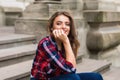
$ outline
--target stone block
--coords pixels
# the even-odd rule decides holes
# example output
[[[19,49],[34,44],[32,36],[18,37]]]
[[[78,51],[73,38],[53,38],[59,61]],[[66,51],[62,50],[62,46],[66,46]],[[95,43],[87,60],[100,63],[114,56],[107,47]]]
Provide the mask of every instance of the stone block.
[[[83,0],[84,4],[84,10],[101,10],[114,11],[116,10],[116,5],[114,1],[112,0],[113,1],[109,0],[110,1],[102,0]]]
[[[110,11],[100,11],[94,10],[90,10],[88,11],[84,11],[84,16],[87,22],[109,22],[120,21],[120,12],[118,12],[116,11],[117,12],[112,11],[114,12]]]
[[[16,19],[18,19],[22,14],[22,12],[7,12],[5,13],[6,17],[5,25],[8,26],[14,26],[15,24]]]
[[[89,29],[89,27],[87,23],[85,23],[84,19],[80,19],[74,18],[76,30],[78,39],[80,44],[80,48],[79,49],[78,54],[84,54],[84,57],[88,57],[88,55],[89,51],[88,51],[86,43],[86,39],[87,33]]]
[[[15,20],[18,18],[20,18],[18,17],[22,15],[22,10],[23,12],[22,8],[16,7],[7,7],[3,6],[3,8],[5,15],[5,25],[8,26],[14,26]]]
[[[75,17],[80,17],[83,9],[83,1],[81,0],[68,0],[70,1],[66,0],[63,0],[62,3],[63,6],[67,6],[68,7],[64,7],[69,9],[71,14]],[[67,9],[66,8],[66,10],[67,10]]]
[[[4,11],[2,7],[0,7],[0,27],[4,26],[5,24],[5,15]]]
[[[81,13],[80,15],[82,8],[83,10],[83,4],[82,0],[74,0],[76,1],[68,0],[70,1],[66,0],[61,0],[63,1],[44,1],[45,4],[46,2],[49,6],[49,11],[50,15],[48,16],[51,16],[54,12],[59,11],[67,11],[74,15],[78,16],[77,17],[81,15]]]
[[[117,11],[120,11],[120,0],[115,0],[115,2],[117,7]]]
[[[44,18],[40,19],[30,19],[32,18],[28,19],[22,18],[21,19],[17,19],[15,25],[15,32],[18,33],[25,34],[29,34],[36,35],[37,39],[37,41],[38,41],[44,37],[48,34],[47,31],[47,29],[48,19],[42,19]]]
[[[49,9],[47,4],[43,3],[31,3],[31,4],[27,6],[23,13],[23,17],[28,18],[48,18],[49,16],[49,10],[47,9]]]
[[[98,51],[105,50],[109,48],[113,48],[113,47],[118,45],[119,43],[120,45],[120,28],[119,23],[100,23],[102,24],[96,23],[98,25],[92,24],[92,27],[89,31],[87,35],[87,46],[89,50],[94,51]]]

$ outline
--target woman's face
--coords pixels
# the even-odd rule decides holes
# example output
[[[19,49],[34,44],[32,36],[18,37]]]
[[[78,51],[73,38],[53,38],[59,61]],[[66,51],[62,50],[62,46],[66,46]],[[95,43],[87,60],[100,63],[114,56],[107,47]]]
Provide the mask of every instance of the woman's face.
[[[70,30],[70,22],[69,18],[63,15],[60,15],[56,17],[53,23],[53,30],[57,29],[57,30],[61,29],[59,30],[63,30],[63,31],[67,36],[69,34]]]

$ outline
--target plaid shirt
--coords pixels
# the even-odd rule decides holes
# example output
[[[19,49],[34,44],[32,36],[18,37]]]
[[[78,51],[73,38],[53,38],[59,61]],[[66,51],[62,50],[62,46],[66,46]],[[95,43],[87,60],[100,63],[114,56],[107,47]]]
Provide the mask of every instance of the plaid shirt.
[[[36,51],[36,55],[34,59],[33,65],[31,71],[31,77],[35,78],[33,79],[42,80],[48,80],[53,77],[65,74],[71,73],[75,73],[76,70],[70,62],[66,61],[62,54],[66,54],[62,52],[64,51],[59,51],[56,44],[55,40],[50,36],[46,36],[48,37],[44,38],[39,42],[38,47]]]

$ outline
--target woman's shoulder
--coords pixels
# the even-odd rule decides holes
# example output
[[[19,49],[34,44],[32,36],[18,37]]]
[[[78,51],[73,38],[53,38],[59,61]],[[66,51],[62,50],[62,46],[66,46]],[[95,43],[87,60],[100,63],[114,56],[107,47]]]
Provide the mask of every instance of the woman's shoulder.
[[[49,36],[47,36],[43,38],[39,41],[39,44],[43,44],[45,42],[49,42],[50,41]]]

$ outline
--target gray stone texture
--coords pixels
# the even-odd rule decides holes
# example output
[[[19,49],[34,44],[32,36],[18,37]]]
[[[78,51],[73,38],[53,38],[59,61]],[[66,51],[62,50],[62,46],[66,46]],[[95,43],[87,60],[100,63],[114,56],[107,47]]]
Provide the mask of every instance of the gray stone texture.
[[[5,14],[5,25],[8,26],[14,26],[16,19],[20,17],[21,15],[22,17],[22,11],[24,11],[20,8],[16,7],[3,7]]]
[[[104,60],[106,60],[112,62],[112,66],[119,67],[120,67],[120,61],[119,63],[120,59],[120,44],[112,48],[102,51],[99,52],[98,54],[99,54],[98,58]]]
[[[40,0],[30,4],[23,13],[23,17],[22,17],[18,19],[17,20],[15,24],[15,29],[16,33],[34,34],[37,36],[37,41],[38,41],[48,34],[47,29],[47,22],[50,16],[57,11],[67,11],[73,16],[75,23],[77,33],[79,41],[80,41],[81,46],[79,50],[79,54],[87,54],[88,52],[86,45],[86,36],[88,28],[87,22],[86,24],[83,17],[82,9],[83,11],[83,4],[82,0],[78,0],[72,1],[74,0],[68,1],[69,0],[59,1],[42,1]]]
[[[119,25],[120,19],[119,19],[120,17],[119,12],[117,7],[119,7],[116,3],[118,2],[114,0],[92,0],[93,1],[87,0],[83,0],[87,2],[84,3],[89,3],[89,2],[92,4],[87,4],[88,8],[87,7],[84,11],[84,15],[85,19],[88,23],[90,26],[90,28],[87,34],[87,42],[86,40],[87,48],[88,48],[90,52],[89,53],[90,58],[98,59],[107,60],[113,63],[111,64],[114,66],[120,67],[119,60],[120,56],[119,55],[120,52],[119,51],[120,47],[118,47],[120,44],[120,23]],[[96,2],[97,1],[97,3],[103,2],[102,3],[100,6],[98,3],[96,7],[96,8],[92,6],[95,6],[96,4],[92,2]],[[110,4],[111,6],[110,8],[109,5],[109,3],[111,3],[113,4]],[[106,5],[102,5],[104,3],[106,3]],[[103,7],[104,9],[101,8]],[[108,6],[107,4],[108,2]],[[85,5],[84,7],[86,7]],[[93,9],[94,8],[96,9]]]
[[[47,25],[48,19],[28,19],[20,18],[22,19],[18,19],[15,24],[16,25],[15,28],[15,32],[17,33],[30,34],[35,35],[37,37],[37,41],[38,41],[44,37],[48,34],[47,29]]]
[[[0,79],[13,80],[29,80],[31,67],[32,65],[32,59],[37,45],[32,43],[31,40],[36,37],[22,35],[20,35],[22,33],[27,34],[32,34],[37,36],[37,39],[40,39],[48,34],[46,30],[47,28],[47,22],[49,18],[53,13],[54,12],[58,10],[64,10],[69,11],[72,15],[75,21],[76,29],[79,40],[81,45],[79,51],[80,54],[78,54],[77,63],[77,72],[99,72],[103,74],[104,80],[115,80],[119,79],[119,77],[120,69],[115,67],[115,69],[111,69],[113,66],[111,66],[111,61],[114,66],[118,66],[120,66],[119,62],[120,60],[120,46],[119,41],[120,37],[119,16],[119,12],[115,11],[116,12],[105,11],[106,9],[109,10],[109,9],[113,10],[115,6],[113,7],[112,8],[111,2],[119,1],[117,0],[88,0],[91,1],[98,1],[97,8],[96,8],[92,10],[84,10],[84,13],[83,12],[82,10],[83,8],[83,4],[82,0],[68,0],[61,1],[45,0],[36,0],[34,7],[36,10],[32,9],[34,8],[28,8],[32,6],[34,5],[28,5],[26,12],[23,13],[23,16],[18,19],[17,19],[15,28],[16,32],[16,33],[20,33],[18,36],[18,34],[14,34],[17,36],[12,36],[15,31],[11,31],[5,32],[9,29],[4,28],[0,29],[0,37],[2,36],[2,38],[0,38],[0,44],[1,43],[6,46],[10,45],[9,44],[6,45],[7,41],[11,45],[15,45],[16,46],[11,46],[1,49],[0,50],[0,75],[2,75]],[[89,52],[90,58],[98,59],[102,59],[103,60],[99,60],[85,59],[83,58],[84,56],[83,55],[88,54]],[[93,6],[97,4],[87,4],[89,7]],[[43,10],[43,12],[47,12],[49,13],[44,14],[38,10]],[[88,42],[90,47],[86,47],[86,42]],[[92,46],[92,50],[87,51],[89,50],[86,48],[91,48]],[[32,10],[34,11],[34,15],[32,15]],[[84,19],[83,14],[86,14],[85,15],[85,19]],[[37,7],[42,6],[44,7],[39,8]],[[107,3],[108,1],[108,7],[107,5],[106,7]],[[42,4],[40,3],[44,4],[46,5],[40,5]],[[95,51],[98,49],[100,51]],[[111,8],[109,5],[110,2]],[[21,42],[25,42],[24,44]],[[83,0],[83,1],[87,1],[85,0]],[[88,21],[89,25],[87,23]],[[81,55],[82,56],[82,60],[81,57]],[[39,6],[38,4],[39,1]],[[99,3],[101,2],[102,4]],[[104,7],[105,9],[102,8]]]
[[[32,44],[36,42],[36,37],[33,35],[17,34],[8,34],[4,35],[0,35],[1,36],[0,41],[0,49],[8,48],[12,47],[21,46],[23,45]]]
[[[21,17],[30,18],[48,18],[49,16],[49,10],[48,5],[42,2],[38,2],[40,3],[32,3],[26,7],[26,8],[23,13],[23,16]]]
[[[115,2],[110,0],[111,1],[103,0],[83,0],[84,2],[84,10],[100,10],[113,11],[117,10],[117,8]],[[106,5],[107,5],[107,6],[106,7]]]
[[[120,21],[120,17],[119,19],[120,15],[120,12],[114,11],[100,11],[94,10],[90,10],[88,11],[84,11],[84,16],[87,22],[111,22]]]
[[[37,39],[37,41],[38,41],[46,35],[47,35],[47,28],[49,13],[49,9],[47,4],[43,2],[40,2],[36,3],[32,3],[28,6],[27,7],[25,11],[23,12],[23,16],[16,20],[15,25],[15,29],[16,33],[30,34],[35,35],[36,35]]]
[[[110,22],[112,23],[96,23],[97,25],[91,23],[92,25],[91,24],[92,27],[90,31],[88,32],[87,39],[87,45],[89,50],[96,50],[100,51],[101,50],[105,50],[105,49],[113,47],[119,44],[120,44],[120,29],[119,25],[118,27],[119,23],[114,23]]]
[[[0,27],[3,27],[5,24],[5,14],[3,9],[0,5]]]

